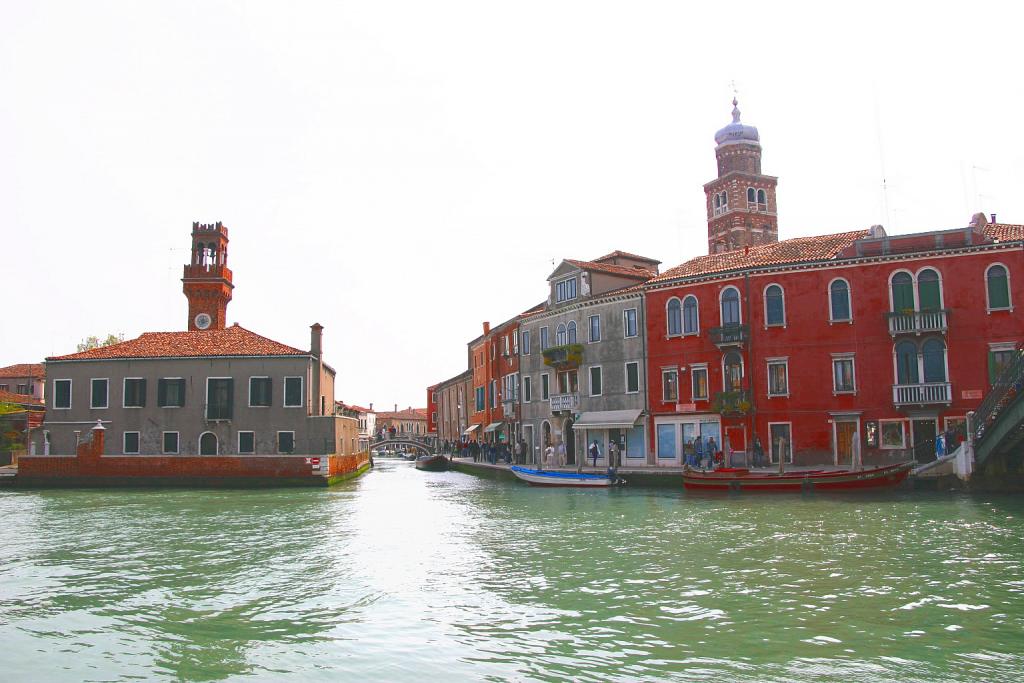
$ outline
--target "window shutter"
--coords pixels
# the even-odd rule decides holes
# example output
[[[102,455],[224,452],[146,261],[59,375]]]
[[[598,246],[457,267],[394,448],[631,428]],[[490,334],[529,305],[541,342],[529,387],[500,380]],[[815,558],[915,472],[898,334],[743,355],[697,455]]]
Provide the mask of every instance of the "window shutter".
[[[995,355],[992,351],[988,351],[988,364],[989,384],[994,386],[996,379],[996,370]]]
[[[224,417],[227,419],[233,419],[233,379],[230,378],[225,380],[226,386],[226,392],[227,401],[224,410]]]
[[[138,405],[141,407],[145,407],[146,401],[146,393],[147,381],[144,377],[143,379],[138,380],[138,390],[139,394],[138,399]]]
[[[162,407],[167,405],[167,380],[162,379],[158,379],[157,400],[157,405]]]

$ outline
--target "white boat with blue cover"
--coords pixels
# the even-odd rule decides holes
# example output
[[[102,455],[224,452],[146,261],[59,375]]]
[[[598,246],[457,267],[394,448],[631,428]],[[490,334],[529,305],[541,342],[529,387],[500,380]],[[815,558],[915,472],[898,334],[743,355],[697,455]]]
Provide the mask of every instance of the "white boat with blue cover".
[[[608,487],[620,481],[607,474],[578,473],[572,472],[551,471],[531,469],[517,466],[512,466],[511,470],[518,478],[533,486],[568,487]]]

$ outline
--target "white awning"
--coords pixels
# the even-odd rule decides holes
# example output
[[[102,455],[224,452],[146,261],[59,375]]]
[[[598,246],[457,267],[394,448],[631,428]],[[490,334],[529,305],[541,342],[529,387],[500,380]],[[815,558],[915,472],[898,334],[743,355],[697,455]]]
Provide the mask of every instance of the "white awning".
[[[626,429],[634,427],[640,416],[642,410],[595,411],[582,413],[579,419],[573,424],[573,429],[622,428]]]
[[[480,425],[476,424],[478,425],[472,425],[463,432],[463,436],[464,435],[468,436],[469,435],[477,429],[478,429]]]
[[[492,423],[487,426],[484,431],[486,433],[490,433],[495,431],[499,429],[503,424],[503,422],[495,422],[497,423]]]

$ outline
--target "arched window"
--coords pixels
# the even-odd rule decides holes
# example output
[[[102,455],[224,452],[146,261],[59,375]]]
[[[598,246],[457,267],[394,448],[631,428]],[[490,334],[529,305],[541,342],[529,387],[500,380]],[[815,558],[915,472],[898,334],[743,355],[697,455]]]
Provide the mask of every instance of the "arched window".
[[[751,187],[747,189],[747,201],[750,203],[756,203],[756,193],[755,189]]]
[[[785,311],[783,291],[779,285],[772,284],[768,286],[765,291],[765,307],[766,325],[785,325]]]
[[[714,197],[713,201],[713,205],[716,210],[720,209],[721,205],[721,197],[718,193]]]
[[[577,341],[577,326],[575,321],[570,321],[567,326],[567,344],[575,344]]]
[[[677,298],[673,298],[668,301],[666,314],[667,324],[667,335],[672,336],[682,334],[682,325],[681,306],[680,302]]]
[[[847,321],[851,320],[851,309],[849,285],[844,279],[836,279],[829,286],[830,321]]]
[[[698,304],[695,296],[690,295],[685,298],[683,305],[683,334],[695,334],[699,333],[699,327]]]
[[[760,204],[766,204],[766,191],[760,188],[757,192],[757,202]]]
[[[907,339],[898,343],[895,348],[896,360],[897,384],[902,385],[919,383],[918,360],[917,348],[915,344]]]
[[[923,378],[925,383],[940,382],[946,382],[945,355],[945,345],[941,339],[933,338],[925,341],[922,345],[922,354]]]
[[[200,436],[199,443],[199,455],[218,455],[218,440],[216,435],[211,432],[205,432]]]
[[[937,272],[930,267],[919,272],[917,277],[918,287],[918,299],[920,311],[937,311],[942,308],[941,301],[941,292],[939,276]]]
[[[738,326],[741,322],[739,295],[738,290],[733,287],[728,287],[722,292],[721,303],[721,320],[723,326]]]
[[[742,387],[742,359],[739,353],[735,351],[731,351],[724,356],[723,363],[723,382],[725,391],[739,391]]]
[[[1011,305],[1009,290],[1007,269],[1002,264],[994,264],[987,269],[986,274],[986,285],[988,304],[988,310],[1009,309]]]
[[[556,341],[555,339],[556,346],[561,346],[566,344],[567,334],[566,328],[565,324],[559,324],[556,329]]]
[[[893,312],[900,313],[906,313],[914,311],[915,307],[913,287],[913,279],[909,273],[901,271],[893,275],[891,279],[891,289]]]

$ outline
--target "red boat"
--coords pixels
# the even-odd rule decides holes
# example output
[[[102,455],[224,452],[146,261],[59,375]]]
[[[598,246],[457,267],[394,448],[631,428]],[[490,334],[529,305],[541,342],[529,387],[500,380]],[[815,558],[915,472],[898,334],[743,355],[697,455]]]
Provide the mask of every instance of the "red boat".
[[[778,473],[753,472],[745,468],[722,468],[712,471],[684,470],[683,477],[684,488],[692,490],[743,491],[796,491],[819,490],[855,490],[896,486],[905,480],[914,465],[911,461],[898,464],[859,470],[815,470]]]

